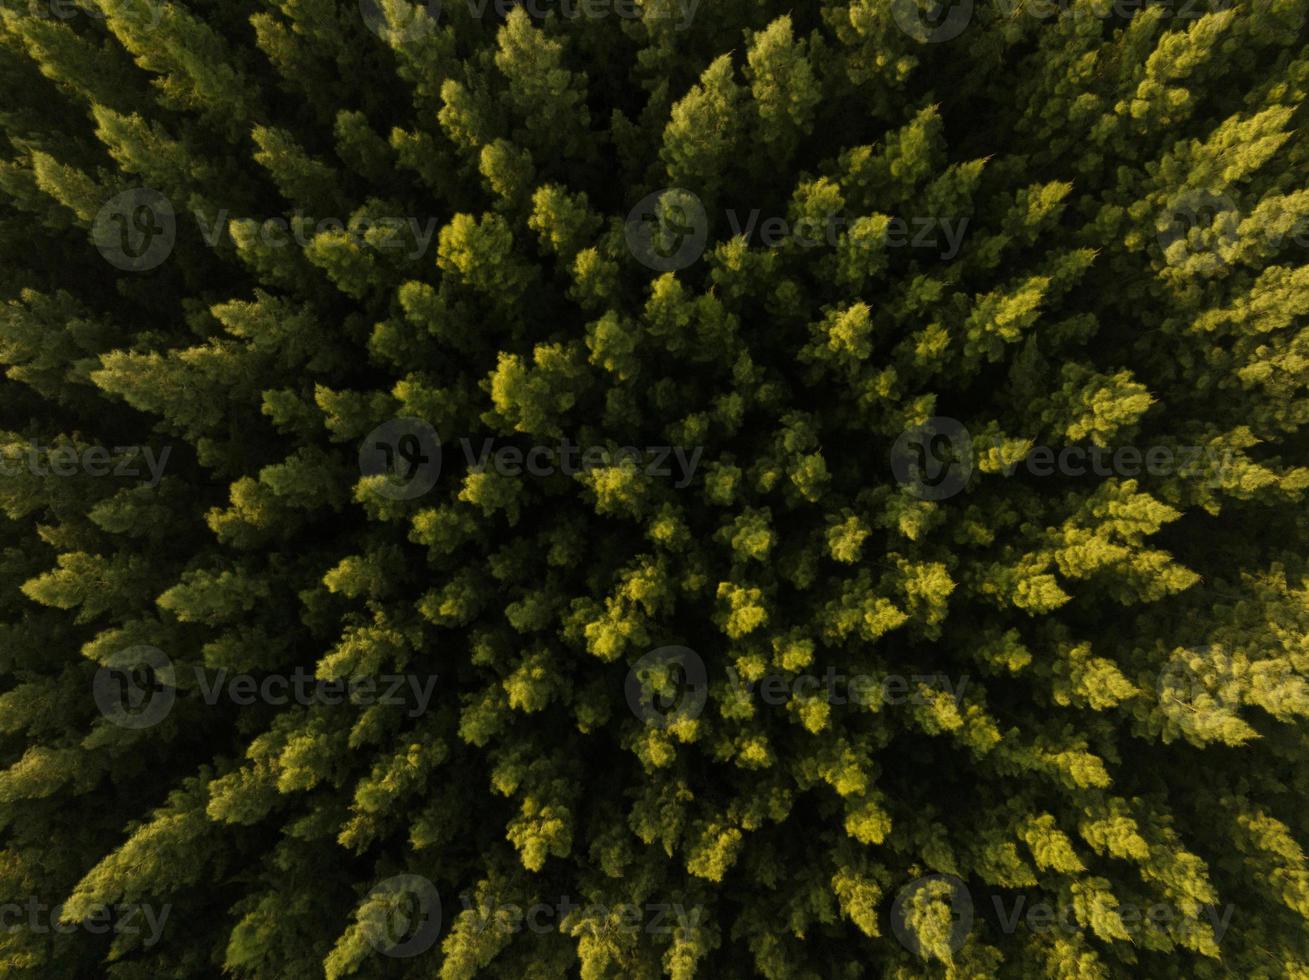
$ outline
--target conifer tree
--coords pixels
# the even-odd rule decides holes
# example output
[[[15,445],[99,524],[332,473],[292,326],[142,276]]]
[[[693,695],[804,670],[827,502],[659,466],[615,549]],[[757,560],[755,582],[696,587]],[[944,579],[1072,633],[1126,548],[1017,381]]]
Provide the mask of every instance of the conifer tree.
[[[1309,13],[1298,0],[1035,4],[825,0],[816,5],[656,0],[629,5],[278,1],[257,9],[205,0],[16,0],[0,10],[0,775],[0,974],[13,977],[456,978],[489,977],[1309,977],[1309,521],[1309,149]],[[834,676],[872,681],[873,696],[831,695]],[[406,698],[361,696],[400,677]],[[312,697],[268,696],[300,678]]]

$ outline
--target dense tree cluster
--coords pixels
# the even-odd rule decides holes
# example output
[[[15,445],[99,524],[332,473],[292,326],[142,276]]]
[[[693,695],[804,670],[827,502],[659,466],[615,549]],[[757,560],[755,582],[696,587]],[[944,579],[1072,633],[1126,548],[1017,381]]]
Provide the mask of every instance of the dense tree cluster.
[[[961,2],[935,21],[917,0],[570,4],[178,0],[11,0],[0,11],[0,451],[0,906],[55,910],[0,918],[0,973],[15,977],[746,977],[1309,977],[1309,686],[1309,281],[1306,10],[1302,0],[1135,4]],[[1104,467],[1036,472],[1030,460],[1075,446],[1102,451]],[[1059,910],[1055,928],[996,914],[1025,904]],[[434,933],[378,939],[417,908]],[[122,928],[127,909],[146,906],[160,930]],[[872,678],[857,698],[833,676]]]

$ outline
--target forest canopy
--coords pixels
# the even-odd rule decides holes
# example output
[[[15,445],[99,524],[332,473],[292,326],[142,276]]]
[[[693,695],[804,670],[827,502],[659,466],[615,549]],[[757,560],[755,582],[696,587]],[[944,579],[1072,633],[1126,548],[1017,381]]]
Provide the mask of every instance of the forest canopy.
[[[1309,185],[1305,128],[1309,46],[1304,0],[829,0],[796,6],[760,0],[341,0],[6,0],[0,15],[0,967],[4,977],[518,978],[1309,978],[1309,685]]]

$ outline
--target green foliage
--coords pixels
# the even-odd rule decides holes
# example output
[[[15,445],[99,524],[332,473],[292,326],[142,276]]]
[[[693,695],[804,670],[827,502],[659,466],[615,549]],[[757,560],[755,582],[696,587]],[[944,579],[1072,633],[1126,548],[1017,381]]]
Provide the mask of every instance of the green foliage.
[[[522,978],[1309,977],[1309,515],[1308,16],[1301,1],[976,3],[956,36],[944,38],[919,0],[825,0],[810,7],[737,1],[535,5],[276,0],[257,11],[209,0],[20,0],[0,9],[0,584],[0,973],[7,977]],[[104,676],[142,648],[166,654],[172,707],[135,728],[103,709]],[[896,468],[904,441],[944,418],[968,433],[969,467],[959,485],[928,494]],[[382,939],[412,908],[414,880],[440,893],[438,928],[408,957]],[[242,674],[354,694],[242,703],[223,685]],[[399,464],[366,465],[377,444],[439,471],[411,496],[398,487]],[[1039,471],[1040,454],[1075,446],[1117,460],[1107,469]],[[158,933],[88,926],[133,904],[169,913]],[[358,698],[359,688],[398,675],[415,684],[403,704]],[[377,434],[401,422],[438,434],[418,450]],[[38,929],[8,914],[32,899],[51,909]],[[653,721],[632,692],[680,707]],[[667,650],[692,650],[705,675],[668,660]]]

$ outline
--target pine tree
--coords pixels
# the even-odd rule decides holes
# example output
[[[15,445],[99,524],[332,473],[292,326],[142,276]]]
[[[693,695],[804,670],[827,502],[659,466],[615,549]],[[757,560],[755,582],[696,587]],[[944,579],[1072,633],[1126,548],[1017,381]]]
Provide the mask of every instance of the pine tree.
[[[0,9],[0,583],[0,972],[7,976],[443,977],[1309,977],[1309,744],[1308,328],[1308,15],[1297,0],[1148,5],[959,3],[935,20],[920,0],[825,0],[816,7],[662,0],[613,7],[279,0],[256,12],[216,2],[22,0]],[[398,701],[359,694],[401,678]],[[313,697],[269,696],[297,678]]]

